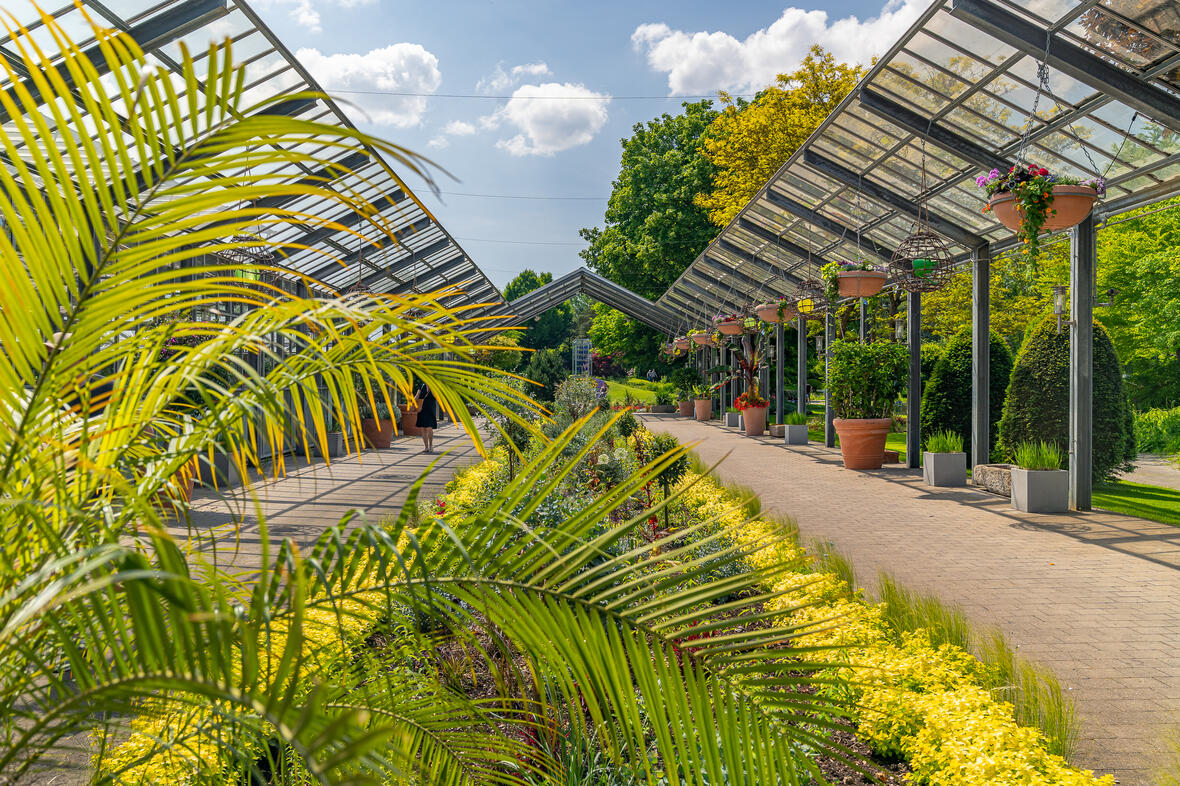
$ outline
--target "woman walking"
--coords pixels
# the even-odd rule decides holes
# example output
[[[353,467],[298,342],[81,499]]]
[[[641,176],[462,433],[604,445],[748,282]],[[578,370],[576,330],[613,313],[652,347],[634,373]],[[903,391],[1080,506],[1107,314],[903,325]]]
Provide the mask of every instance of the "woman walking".
[[[433,434],[438,425],[437,416],[437,402],[429,386],[423,383],[419,388],[415,395],[416,402],[419,408],[415,424],[418,429],[423,440],[425,453],[433,453]]]

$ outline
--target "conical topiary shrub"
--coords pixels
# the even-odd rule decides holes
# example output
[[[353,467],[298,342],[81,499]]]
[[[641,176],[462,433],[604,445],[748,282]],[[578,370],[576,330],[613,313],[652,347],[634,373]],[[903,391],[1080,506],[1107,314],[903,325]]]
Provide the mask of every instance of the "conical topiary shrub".
[[[999,430],[997,451],[1009,458],[1016,446],[1027,441],[1051,441],[1068,453],[1069,339],[1068,331],[1058,334],[1055,316],[1048,315],[1026,338],[1014,365]],[[1096,321],[1093,328],[1094,358],[1093,381],[1093,477],[1095,481],[1107,480],[1117,473],[1129,469],[1136,455],[1132,415],[1123,386],[1121,365],[1108,334]]]
[[[929,435],[948,430],[960,434],[966,447],[971,444],[972,329],[968,326],[959,331],[947,344],[936,363],[924,390],[921,407],[921,434]],[[989,453],[995,445],[1012,367],[1012,356],[1007,344],[993,331],[990,335],[990,428]]]

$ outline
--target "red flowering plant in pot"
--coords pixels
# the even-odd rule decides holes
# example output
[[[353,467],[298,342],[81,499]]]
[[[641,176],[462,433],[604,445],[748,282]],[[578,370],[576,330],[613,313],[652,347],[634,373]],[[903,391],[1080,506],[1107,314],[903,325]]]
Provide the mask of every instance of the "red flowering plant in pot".
[[[745,390],[733,401],[733,406],[742,413],[745,432],[747,436],[758,436],[764,433],[767,417],[768,401],[760,395],[759,370],[763,361],[762,341],[763,337],[761,330],[754,330],[743,334],[740,341],[735,341],[738,350],[736,354],[737,366],[719,368],[724,372],[729,372],[730,376],[717,384],[736,379],[742,380]]]
[[[989,204],[982,209],[984,213],[990,212],[1003,224],[1014,231],[1024,241],[1027,258],[1031,261],[1036,259],[1039,249],[1039,236],[1042,232],[1064,229],[1075,226],[1088,216],[1096,199],[1105,195],[1105,181],[1101,178],[1085,179],[1054,174],[1045,168],[1030,164],[1014,166],[1006,174],[995,169],[976,178],[977,185],[984,189],[989,199]]]

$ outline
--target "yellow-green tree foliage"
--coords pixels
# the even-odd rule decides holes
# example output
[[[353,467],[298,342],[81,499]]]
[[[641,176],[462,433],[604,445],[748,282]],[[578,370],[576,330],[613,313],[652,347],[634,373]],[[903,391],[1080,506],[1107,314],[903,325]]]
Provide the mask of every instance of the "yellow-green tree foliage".
[[[723,227],[817,127],[857,83],[863,71],[861,67],[839,63],[819,45],[813,47],[795,72],[778,75],[777,83],[760,92],[752,102],[736,101],[724,94],[720,95],[726,108],[711,124],[703,140],[705,155],[716,169],[712,192],[697,194],[695,204],[708,210],[710,221]]]

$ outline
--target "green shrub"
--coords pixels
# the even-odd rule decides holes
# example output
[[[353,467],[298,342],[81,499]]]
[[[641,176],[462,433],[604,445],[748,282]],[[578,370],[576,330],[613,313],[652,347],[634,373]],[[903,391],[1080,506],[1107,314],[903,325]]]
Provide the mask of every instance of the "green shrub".
[[[969,326],[960,331],[949,341],[935,366],[923,393],[921,409],[920,433],[929,434],[946,430],[952,431],[960,436],[964,445],[971,444],[972,333]],[[990,337],[990,401],[989,412],[990,430],[989,453],[995,445],[1012,368],[1012,355],[1006,343],[994,331]]]
[[[832,357],[830,362],[827,384],[836,418],[883,418],[892,416],[894,404],[907,384],[908,352],[903,345],[885,342],[875,342],[862,344],[858,341],[836,341],[831,346]]]
[[[1058,335],[1056,318],[1049,314],[1028,335],[1015,362],[1000,423],[997,450],[1002,457],[1011,457],[1019,444],[1026,442],[1051,442],[1064,452],[1068,443],[1069,337],[1066,331]],[[1096,322],[1093,328],[1094,353],[1092,426],[1093,477],[1096,482],[1108,480],[1117,473],[1129,469],[1137,454],[1133,426],[1133,416],[1123,387],[1121,366],[1107,332]]]
[[[1063,451],[1056,443],[1041,441],[1028,441],[1017,446],[1014,451],[1014,461],[1020,468],[1028,470],[1052,470],[1061,469],[1064,459]]]
[[[1144,452],[1172,454],[1180,453],[1180,407],[1169,409],[1154,409],[1134,414],[1134,432],[1138,449]]]
[[[797,412],[790,412],[785,414],[784,419],[785,424],[790,425],[806,425],[808,421],[807,414],[795,411]]]
[[[926,451],[933,453],[956,453],[963,452],[964,441],[961,435],[951,430],[943,430],[929,435],[926,440]]]
[[[927,342],[921,345],[921,381],[922,389],[924,390],[932,377],[935,367],[944,354],[948,344],[942,343]]]
[[[532,354],[522,374],[526,378],[538,383],[542,387],[528,386],[525,391],[540,401],[553,401],[556,396],[556,388],[559,383],[571,375],[564,362],[564,356],[556,350],[539,350]]]

